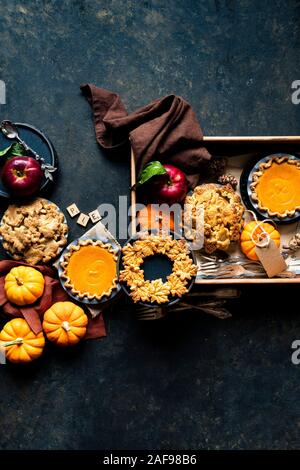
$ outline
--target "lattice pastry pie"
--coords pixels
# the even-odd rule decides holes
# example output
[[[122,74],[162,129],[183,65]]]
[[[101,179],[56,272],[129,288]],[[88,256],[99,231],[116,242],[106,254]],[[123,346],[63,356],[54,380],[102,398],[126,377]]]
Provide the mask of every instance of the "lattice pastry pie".
[[[63,270],[61,276],[65,281],[65,287],[70,290],[72,294],[76,295],[81,299],[86,298],[89,300],[101,300],[104,296],[109,297],[113,290],[117,288],[118,281],[117,274],[117,250],[112,247],[109,243],[105,243],[100,240],[85,239],[77,241],[79,242],[71,246],[69,250],[64,256],[60,264]]]
[[[63,214],[54,203],[42,198],[38,198],[27,204],[13,204],[8,207],[3,216],[0,228],[0,234],[2,237],[3,248],[15,259],[25,261],[30,264],[34,265],[40,262],[46,263],[57,257],[62,247],[66,245],[67,239],[68,227]]]
[[[185,200],[184,222],[186,238],[194,241],[200,238],[201,232],[203,232],[204,237],[204,248],[206,252],[210,254],[217,250],[227,251],[232,241],[238,241],[242,227],[242,218],[244,211],[240,196],[236,193],[230,185],[221,186],[211,183],[198,186],[194,189],[192,194],[187,196]],[[203,209],[203,223],[199,225],[199,209]]]
[[[188,286],[191,280],[197,273],[197,268],[190,256],[190,250],[185,240],[181,239],[174,239],[169,235],[150,235],[146,233],[141,235],[139,239],[126,245],[122,250],[122,258],[123,268],[120,272],[119,278],[121,282],[125,282],[130,290],[130,295],[134,302],[145,302],[150,303],[163,304],[168,302],[176,297],[180,298],[190,290]],[[151,281],[145,279],[142,267],[145,258],[157,255],[155,254],[165,255],[173,262],[172,271],[165,282],[160,278]]]

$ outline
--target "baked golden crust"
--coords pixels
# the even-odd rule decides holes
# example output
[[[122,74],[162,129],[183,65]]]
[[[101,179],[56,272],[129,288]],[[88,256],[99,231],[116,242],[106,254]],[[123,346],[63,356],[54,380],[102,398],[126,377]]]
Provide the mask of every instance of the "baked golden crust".
[[[188,283],[197,273],[197,268],[190,257],[190,252],[186,242],[182,239],[178,240],[174,239],[169,235],[157,234],[159,235],[150,235],[147,233],[140,236],[141,238],[132,243],[127,244],[122,250],[123,255],[122,260],[124,269],[120,271],[119,279],[127,284],[130,290],[130,295],[134,302],[144,302],[161,304],[169,302],[171,297],[180,297],[188,292]],[[162,279],[157,279],[150,281],[144,279],[144,271],[140,268],[145,258],[155,254],[162,254],[167,256],[173,263],[172,273],[167,277],[167,281],[163,283]]]
[[[65,280],[65,287],[70,290],[72,294],[77,296],[81,299],[96,300],[100,301],[104,297],[110,297],[113,291],[117,288],[118,284],[118,278],[116,275],[111,281],[111,286],[106,290],[99,295],[87,291],[83,292],[75,288],[74,284],[72,280],[68,275],[67,269],[71,258],[74,253],[80,251],[82,247],[91,246],[96,246],[100,247],[108,252],[112,254],[113,259],[115,263],[117,263],[118,255],[117,257],[118,250],[113,248],[111,244],[102,242],[101,240],[84,239],[78,241],[77,245],[72,245],[67,253],[63,256],[63,260],[59,262],[62,269],[61,277]]]
[[[290,196],[294,191],[294,194],[299,193],[300,169],[300,160],[296,159],[292,159],[287,155],[282,156],[275,156],[267,161],[260,164],[258,170],[252,173],[252,183],[250,184],[251,194],[251,198],[258,206],[259,210],[266,213],[271,217],[277,217],[281,219],[284,219],[288,217],[293,217],[297,211],[300,211],[300,205],[299,200],[294,202],[293,207],[284,208],[282,204],[282,199],[278,204],[277,210],[266,204],[266,201],[263,201],[259,193],[259,186],[262,182],[262,178],[268,176],[267,174],[274,165],[280,165],[282,170],[281,173],[280,178],[277,178],[274,184],[274,189],[269,182],[269,190],[274,192],[275,207],[276,205],[276,196],[283,194],[287,199],[287,203],[291,200]],[[284,175],[284,167],[294,171],[296,169],[295,176],[298,172],[298,182],[293,186],[290,174]],[[274,206],[274,200],[272,205]]]
[[[28,263],[34,265],[40,262],[46,263],[56,258],[62,247],[66,245],[67,239],[68,227],[63,214],[54,203],[42,198],[38,198],[27,204],[13,204],[8,207],[3,216],[0,229],[0,234],[3,239],[2,243],[4,248],[14,259],[26,261]]]
[[[185,232],[186,237],[194,241],[198,240],[200,235],[197,229],[201,232],[202,229],[204,236],[204,248],[207,253],[212,253],[217,250],[227,251],[232,241],[238,241],[242,227],[242,219],[244,211],[240,196],[236,193],[230,185],[220,186],[213,183],[199,185],[194,189],[192,194],[187,196],[185,200],[184,220]],[[203,209],[203,217],[204,227],[196,227],[199,220],[199,211]]]

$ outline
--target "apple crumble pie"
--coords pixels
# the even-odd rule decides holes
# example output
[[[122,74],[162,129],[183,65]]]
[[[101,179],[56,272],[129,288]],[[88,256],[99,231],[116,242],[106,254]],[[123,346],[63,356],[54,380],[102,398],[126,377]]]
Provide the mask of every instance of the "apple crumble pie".
[[[3,248],[16,260],[21,260],[33,265],[41,262],[46,263],[57,257],[62,247],[66,245],[68,228],[63,214],[54,203],[42,198],[38,198],[27,204],[14,204],[9,206],[5,212],[1,221],[0,232],[2,239]]]
[[[185,210],[184,215],[185,237],[191,240],[197,240],[199,228],[197,225],[198,209],[203,208],[203,219],[204,227],[200,227],[200,232],[203,228],[204,236],[204,250],[210,254],[217,250],[227,251],[232,241],[238,241],[242,227],[242,219],[244,211],[240,196],[236,193],[230,185],[220,186],[213,183],[199,185],[194,189],[192,194],[187,196],[185,200]]]

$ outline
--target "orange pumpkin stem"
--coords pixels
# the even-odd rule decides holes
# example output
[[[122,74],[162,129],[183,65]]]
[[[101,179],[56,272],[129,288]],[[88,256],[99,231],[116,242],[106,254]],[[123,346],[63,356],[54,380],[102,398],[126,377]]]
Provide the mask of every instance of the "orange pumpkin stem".
[[[63,321],[61,326],[62,326],[63,329],[67,332],[71,330],[70,325],[68,321]]]
[[[18,286],[22,286],[24,283],[20,278],[15,276],[16,284],[17,282]]]
[[[260,242],[264,241],[267,237],[269,235],[264,232],[259,232],[261,233],[256,234],[257,241]]]

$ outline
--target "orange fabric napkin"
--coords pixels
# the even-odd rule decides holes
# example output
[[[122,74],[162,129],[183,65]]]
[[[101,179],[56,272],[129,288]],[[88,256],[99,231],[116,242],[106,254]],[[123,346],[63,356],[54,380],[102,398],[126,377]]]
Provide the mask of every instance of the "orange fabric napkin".
[[[46,266],[35,266],[35,269],[39,270],[43,275],[45,280],[45,286],[43,295],[33,304],[29,306],[18,307],[7,300],[4,288],[4,282],[6,274],[14,267],[22,265],[25,266],[28,264],[10,260],[2,260],[0,263],[0,305],[3,316],[18,317],[22,317],[25,319],[32,330],[36,334],[42,331],[42,322],[44,313],[54,302],[71,300],[62,287],[58,278],[55,270]],[[85,339],[94,338],[98,338],[106,336],[106,331],[104,321],[102,314],[93,319],[90,317],[89,312],[86,312],[89,317],[89,320]]]

